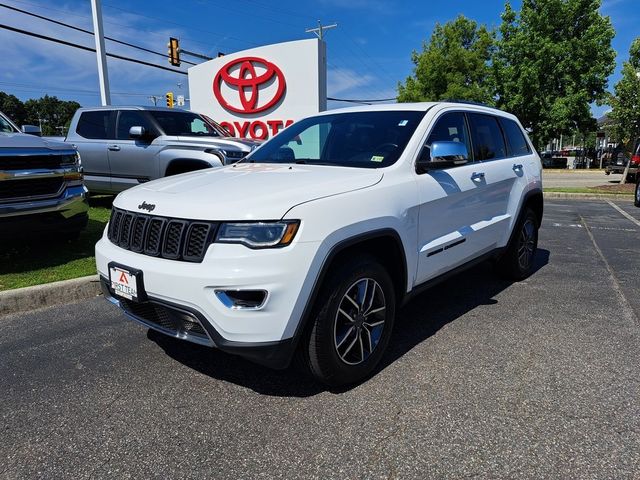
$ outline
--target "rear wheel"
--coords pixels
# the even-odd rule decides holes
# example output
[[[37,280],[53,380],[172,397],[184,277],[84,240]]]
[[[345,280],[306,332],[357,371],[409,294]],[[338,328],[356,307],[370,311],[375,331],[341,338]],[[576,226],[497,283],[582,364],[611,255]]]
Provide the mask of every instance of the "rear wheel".
[[[636,174],[637,178],[635,190],[634,200],[634,204],[636,207],[640,207],[640,174]]]
[[[533,272],[534,258],[537,250],[538,236],[538,221],[536,215],[530,208],[526,208],[518,220],[506,251],[503,256],[499,259],[497,266],[500,273],[504,276],[513,280],[521,280],[529,276]]]
[[[391,335],[395,313],[395,294],[391,278],[384,268],[373,257],[361,256],[347,261],[328,276],[318,299],[311,327],[301,346],[301,355],[304,362],[314,377],[324,383],[334,386],[349,384],[363,380],[374,370],[384,353]]]

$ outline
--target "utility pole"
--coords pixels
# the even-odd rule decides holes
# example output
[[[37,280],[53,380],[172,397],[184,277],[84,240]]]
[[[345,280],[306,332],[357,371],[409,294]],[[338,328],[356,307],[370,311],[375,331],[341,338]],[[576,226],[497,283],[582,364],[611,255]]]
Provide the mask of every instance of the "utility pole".
[[[313,33],[322,41],[324,37],[324,31],[330,29],[334,28],[338,26],[338,24],[336,23],[329,25],[324,26],[322,25],[320,20],[318,20],[318,27],[316,28],[309,28],[305,30],[305,33]]]
[[[102,17],[101,4],[101,0],[91,0],[94,32],[98,68],[98,72],[100,87],[101,100],[103,107],[111,104],[110,92],[107,66]]]

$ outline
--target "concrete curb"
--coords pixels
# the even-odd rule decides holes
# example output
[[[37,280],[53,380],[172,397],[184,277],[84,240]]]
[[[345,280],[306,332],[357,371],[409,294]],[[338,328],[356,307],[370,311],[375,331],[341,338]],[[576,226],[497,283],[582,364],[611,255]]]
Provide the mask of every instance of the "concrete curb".
[[[12,290],[0,292],[0,316],[28,311],[82,300],[94,297],[101,293],[98,274],[79,278]]]
[[[544,191],[543,195],[545,199],[571,199],[594,200],[606,200],[606,199],[632,202],[634,199],[634,195],[622,194],[618,194],[578,193],[556,192],[548,192]]]

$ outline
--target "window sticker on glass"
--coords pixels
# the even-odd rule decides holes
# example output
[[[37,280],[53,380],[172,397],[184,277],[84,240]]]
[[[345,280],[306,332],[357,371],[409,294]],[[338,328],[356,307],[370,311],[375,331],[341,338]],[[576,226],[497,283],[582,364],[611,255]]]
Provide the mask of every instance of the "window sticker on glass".
[[[384,156],[380,156],[374,155],[376,156],[372,156],[371,159],[372,162],[382,162],[384,160]]]
[[[399,122],[398,126],[403,127],[407,125],[408,124],[408,120],[403,120]]]

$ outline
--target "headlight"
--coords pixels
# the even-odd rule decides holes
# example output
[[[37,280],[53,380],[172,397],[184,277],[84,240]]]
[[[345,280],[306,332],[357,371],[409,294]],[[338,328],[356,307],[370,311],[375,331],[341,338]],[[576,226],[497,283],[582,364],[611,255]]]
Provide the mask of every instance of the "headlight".
[[[61,158],[61,165],[66,166],[77,164],[79,166],[81,166],[81,160],[80,155],[77,151],[75,154],[63,155]]]
[[[216,242],[221,243],[237,243],[242,244],[250,248],[259,248],[280,247],[289,245],[295,236],[301,222],[297,221],[261,222],[223,223],[220,228],[216,238]]]

